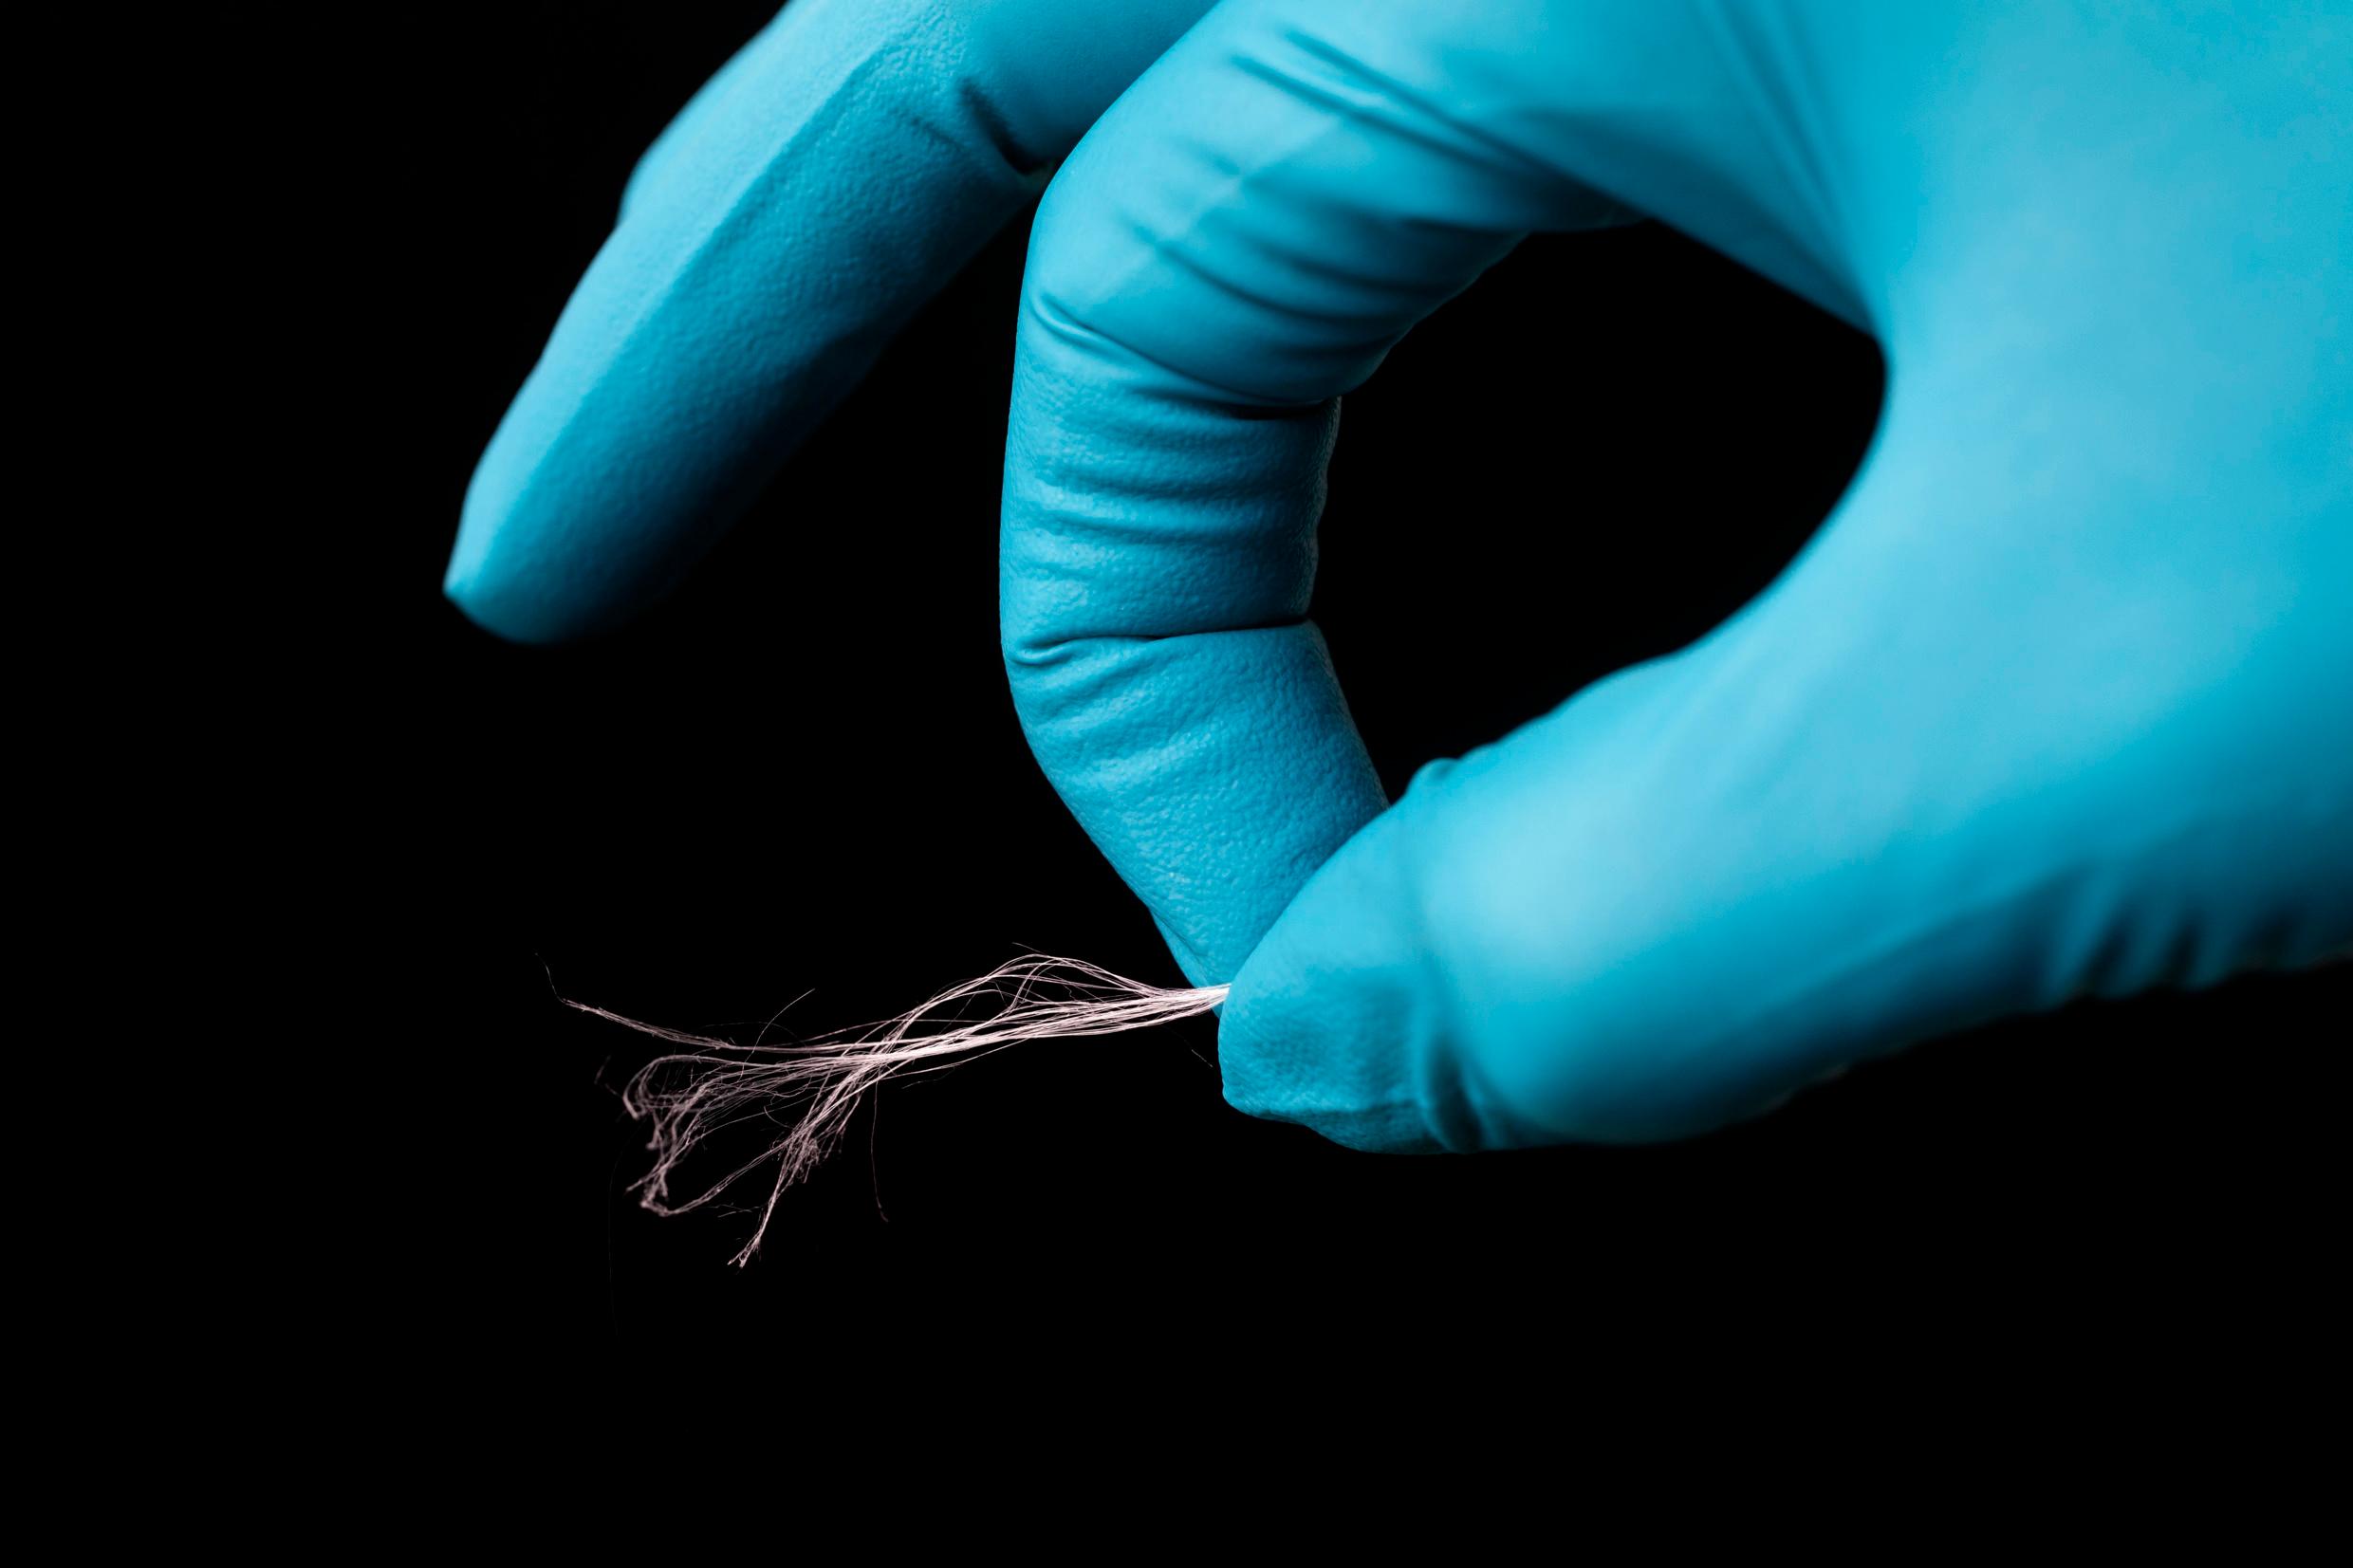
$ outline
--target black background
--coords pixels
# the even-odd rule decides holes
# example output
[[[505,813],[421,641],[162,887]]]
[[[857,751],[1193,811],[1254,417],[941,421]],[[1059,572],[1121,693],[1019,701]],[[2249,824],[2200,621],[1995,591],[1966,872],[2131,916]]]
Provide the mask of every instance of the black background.
[[[312,106],[316,143],[289,154],[281,113],[249,108],[293,301],[331,371],[281,396],[318,427],[310,526],[353,559],[365,585],[316,626],[279,632],[278,669],[347,657],[328,722],[358,717],[321,852],[330,876],[398,931],[398,964],[352,948],[353,988],[423,1002],[366,1091],[378,1126],[343,1171],[390,1199],[384,1268],[444,1329],[517,1358],[647,1358],[744,1334],[881,1323],[950,1339],[988,1312],[1141,1337],[1145,1309],[1174,1305],[1307,1348],[1349,1318],[1461,1331],[1517,1306],[1544,1318],[1665,1282],[1733,1312],[1789,1294],[1835,1264],[1857,1315],[1897,1311],[1896,1265],[1928,1297],[1990,1291],[2030,1309],[2061,1266],[2301,1267],[2325,1184],[2316,1061],[2348,996],[2343,972],[2089,1005],[1929,1045],[1814,1092],[1768,1120],[1679,1146],[1430,1159],[1371,1158],[1231,1112],[1218,1096],[1212,1025],[1031,1048],[883,1094],[829,1169],[787,1197],[753,1267],[729,1269],[745,1216],[650,1217],[627,1194],[645,1154],[612,1093],[651,1043],[562,1009],[555,991],[676,1027],[751,1031],[781,1009],[804,1032],[880,1018],[1028,947],[1174,982],[1151,925],[1058,803],[1019,736],[996,652],[993,547],[1021,225],[938,299],[692,581],[639,625],[589,647],[524,651],[474,631],[437,594],[469,470],[604,231],[633,157],[770,7],[510,6],[491,23],[383,22],[365,97]],[[1881,366],[1864,339],[1659,227],[1535,240],[1412,337],[1343,412],[1317,611],[1388,784],[1541,713],[1599,674],[1689,641],[1769,581],[1836,499],[1872,434]],[[355,209],[344,158],[382,158]]]

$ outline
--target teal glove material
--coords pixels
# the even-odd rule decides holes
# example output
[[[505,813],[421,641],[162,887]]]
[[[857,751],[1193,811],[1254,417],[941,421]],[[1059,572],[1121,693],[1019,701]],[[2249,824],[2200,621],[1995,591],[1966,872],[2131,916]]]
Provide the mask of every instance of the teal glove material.
[[[709,82],[642,158],[624,194],[621,221],[576,289],[537,364],[482,459],[469,490],[446,591],[478,623],[514,641],[556,642],[611,628],[669,590],[867,369],[903,322],[1045,186],[1047,174],[1107,104],[1207,7],[1207,0],[1121,0],[1108,7],[1042,0],[797,0]]]
[[[1200,982],[1232,980],[1219,1042],[1229,1098],[1365,1149],[1454,1149],[1677,1136],[1755,1113],[1857,1060],[2008,1013],[2319,959],[2353,940],[2353,21],[2345,5],[1641,0],[1230,0],[1204,7],[798,2],[667,133],[474,482],[450,584],[468,613],[509,636],[550,639],[608,622],[668,581],[929,290],[1014,208],[1073,139],[1037,216],[1020,314],[1003,515],[1003,647],[1022,719],[1041,764]],[[1404,333],[1530,232],[1611,222],[1628,210],[1658,217],[1877,335],[1891,365],[1888,402],[1865,469],[1811,545],[1768,592],[1695,646],[1612,677],[1385,802],[1306,609],[1337,405]]]

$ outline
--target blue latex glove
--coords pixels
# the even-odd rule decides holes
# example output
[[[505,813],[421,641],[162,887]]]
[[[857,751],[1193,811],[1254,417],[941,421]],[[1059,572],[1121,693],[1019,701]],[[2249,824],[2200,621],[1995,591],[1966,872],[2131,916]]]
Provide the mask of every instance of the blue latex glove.
[[[1046,770],[1201,982],[1232,980],[1219,1045],[1230,1099],[1365,1148],[1457,1148],[1677,1135],[1753,1113],[1858,1059],[2011,1011],[2319,959],[2353,939],[2353,24],[2344,4],[1701,4],[1689,0],[1226,0],[1172,45],[1200,6],[799,0],[667,134],[475,480],[450,585],[471,615],[510,636],[549,638],[609,621],[668,580],[917,300],[985,236],[1102,109],[1045,195],[1024,287],[1003,515],[1004,649],[1024,724]],[[1336,406],[1407,329],[1531,231],[1593,225],[1628,208],[1658,216],[1879,336],[1891,366],[1888,404],[1865,470],[1813,544],[1765,595],[1695,647],[1613,677],[1385,803],[1305,610]]]

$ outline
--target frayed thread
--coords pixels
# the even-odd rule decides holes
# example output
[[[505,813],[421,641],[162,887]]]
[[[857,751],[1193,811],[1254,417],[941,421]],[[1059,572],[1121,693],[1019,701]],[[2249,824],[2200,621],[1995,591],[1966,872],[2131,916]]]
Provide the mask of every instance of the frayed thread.
[[[1140,1030],[1208,1012],[1225,1001],[1229,987],[1162,987],[1137,982],[1084,961],[1030,953],[952,988],[894,1019],[790,1044],[749,1045],[658,1026],[565,997],[565,1005],[684,1048],[651,1061],[631,1079],[621,1097],[629,1116],[650,1123],[653,1167],[633,1187],[645,1209],[670,1216],[703,1208],[771,1160],[778,1167],[751,1238],[731,1261],[744,1266],[756,1255],[782,1194],[814,1170],[836,1146],[862,1097],[892,1078],[941,1069],[1026,1042]],[[689,1198],[673,1198],[672,1178],[701,1144],[727,1128],[757,1119],[780,1124],[786,1132],[760,1153]],[[966,1016],[975,1005],[988,1009],[977,1019]]]

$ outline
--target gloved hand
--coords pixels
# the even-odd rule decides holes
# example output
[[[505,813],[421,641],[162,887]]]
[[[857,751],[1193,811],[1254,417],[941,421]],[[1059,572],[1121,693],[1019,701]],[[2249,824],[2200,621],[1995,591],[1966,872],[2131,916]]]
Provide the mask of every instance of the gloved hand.
[[[1860,1058],[2008,1012],[2318,959],[2353,939],[2353,20],[2341,5],[1704,3],[1700,0],[1226,0],[1164,50],[1202,6],[800,0],[667,133],[474,482],[449,588],[471,615],[512,637],[551,638],[611,620],[669,579],[920,296],[980,241],[1106,102],[1045,195],[1023,291],[1003,515],[1003,644],[1021,716],[1041,763],[1200,982],[1232,980],[1219,1045],[1230,1099],[1365,1148],[1456,1148],[1676,1135],[1752,1113]],[[1879,335],[1891,367],[1887,407],[1866,467],[1819,537],[1766,594],[1695,647],[1603,681],[1494,746],[1427,769],[1387,807],[1305,610],[1336,404],[1411,326],[1531,231],[1606,222],[1627,208],[1658,216]]]

